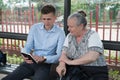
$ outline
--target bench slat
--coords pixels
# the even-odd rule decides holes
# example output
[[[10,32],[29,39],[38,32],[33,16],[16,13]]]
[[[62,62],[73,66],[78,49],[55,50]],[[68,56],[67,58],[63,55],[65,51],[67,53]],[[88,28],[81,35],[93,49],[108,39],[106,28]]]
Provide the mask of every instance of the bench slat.
[[[118,41],[112,41],[102,40],[104,47],[104,49],[111,50],[120,51],[120,42]]]
[[[0,38],[11,39],[22,40],[26,40],[27,38],[27,34],[19,33],[6,32],[0,32]]]

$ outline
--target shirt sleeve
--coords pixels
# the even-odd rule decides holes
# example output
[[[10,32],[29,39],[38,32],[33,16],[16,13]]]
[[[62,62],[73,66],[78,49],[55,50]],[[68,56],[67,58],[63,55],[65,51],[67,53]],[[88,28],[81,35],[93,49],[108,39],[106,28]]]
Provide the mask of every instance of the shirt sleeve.
[[[68,35],[65,39],[64,44],[63,46],[68,47]]]
[[[91,35],[88,40],[88,45],[89,51],[92,50],[92,51],[96,51],[100,53],[101,53],[105,52],[103,50],[103,45],[101,40],[97,32],[95,32],[92,34]]]
[[[69,41],[68,36],[70,35],[67,35],[64,42],[63,46],[62,51],[67,52],[68,50],[69,45]]]

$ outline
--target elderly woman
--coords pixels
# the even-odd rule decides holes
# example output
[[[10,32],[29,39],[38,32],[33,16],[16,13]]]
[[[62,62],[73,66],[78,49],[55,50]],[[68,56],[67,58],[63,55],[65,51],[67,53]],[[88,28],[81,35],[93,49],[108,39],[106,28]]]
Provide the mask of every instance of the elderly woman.
[[[74,13],[69,16],[67,22],[68,26],[68,30],[71,32],[67,35],[65,42],[64,41],[64,46],[62,52],[62,54],[59,60],[59,64],[56,69],[56,70],[60,77],[62,77],[62,80],[108,80],[108,71],[106,63],[103,55],[104,51],[103,45],[97,32],[94,31],[86,28],[87,22],[86,18],[86,13],[84,11],[80,11],[75,13]]]

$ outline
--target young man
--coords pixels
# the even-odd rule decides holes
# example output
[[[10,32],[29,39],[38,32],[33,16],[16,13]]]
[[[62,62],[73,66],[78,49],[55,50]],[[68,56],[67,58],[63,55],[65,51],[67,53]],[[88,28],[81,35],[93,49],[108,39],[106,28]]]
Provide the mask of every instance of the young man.
[[[34,50],[32,57],[36,60],[37,64],[28,59],[29,58],[23,57],[25,61],[21,64],[20,65],[17,69],[7,76],[2,79],[3,80],[23,80],[23,79],[28,77],[33,76],[33,80],[49,80],[49,75],[51,64],[54,63],[58,62],[58,60],[61,54],[61,51],[62,47],[65,37],[64,31],[59,28],[59,26],[54,24],[54,23],[56,19],[55,13],[56,11],[53,5],[48,4],[44,6],[43,6],[41,10],[41,22],[33,25],[30,30],[29,34],[28,35],[27,41],[25,46],[24,49],[26,53],[30,53],[32,49],[33,50]]]

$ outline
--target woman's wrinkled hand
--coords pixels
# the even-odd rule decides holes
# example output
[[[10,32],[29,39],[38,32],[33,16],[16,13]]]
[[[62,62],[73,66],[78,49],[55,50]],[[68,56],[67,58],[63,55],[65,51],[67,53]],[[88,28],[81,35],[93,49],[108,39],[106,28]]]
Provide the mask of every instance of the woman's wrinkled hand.
[[[56,69],[56,70],[60,77],[64,76],[66,73],[66,67],[64,66],[58,65]]]
[[[60,57],[59,61],[65,62],[66,64],[70,65],[71,60],[65,55],[67,54],[62,54],[62,57]]]

